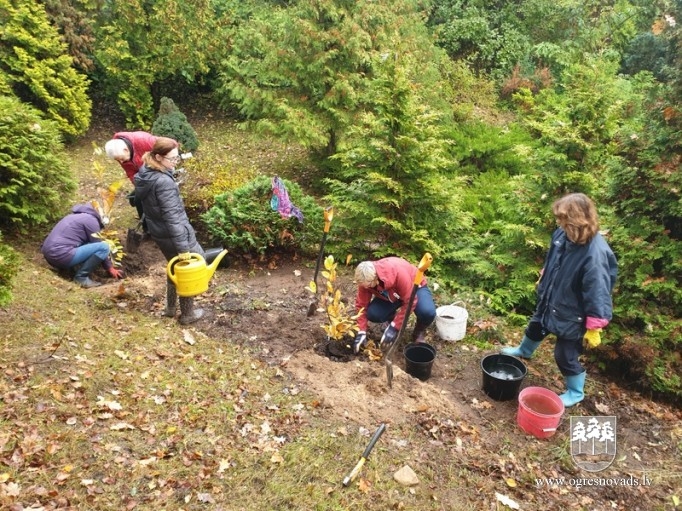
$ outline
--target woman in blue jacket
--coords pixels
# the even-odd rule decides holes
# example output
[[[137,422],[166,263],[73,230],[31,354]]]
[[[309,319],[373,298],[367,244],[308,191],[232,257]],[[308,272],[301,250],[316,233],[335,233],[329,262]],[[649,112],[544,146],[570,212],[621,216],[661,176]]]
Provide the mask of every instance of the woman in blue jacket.
[[[556,336],[554,357],[558,367],[565,379],[567,391],[559,396],[567,408],[583,400],[586,371],[579,361],[584,339],[592,348],[600,344],[600,331],[609,324],[612,317],[612,292],[617,276],[617,261],[610,247],[598,231],[599,225],[596,208],[592,200],[582,193],[572,193],[556,201],[552,208],[558,227],[553,234],[537,288],[538,299],[535,311],[527,327],[520,346],[502,349],[502,354],[530,358],[543,339],[550,333]]]

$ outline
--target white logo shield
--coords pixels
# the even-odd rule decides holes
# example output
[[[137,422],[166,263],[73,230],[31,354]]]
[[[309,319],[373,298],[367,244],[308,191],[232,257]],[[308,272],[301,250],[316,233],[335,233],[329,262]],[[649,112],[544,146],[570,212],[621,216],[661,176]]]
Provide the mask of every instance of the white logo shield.
[[[605,469],[611,465],[616,455],[616,416],[570,416],[571,453],[572,457],[577,466],[589,472],[597,472]]]

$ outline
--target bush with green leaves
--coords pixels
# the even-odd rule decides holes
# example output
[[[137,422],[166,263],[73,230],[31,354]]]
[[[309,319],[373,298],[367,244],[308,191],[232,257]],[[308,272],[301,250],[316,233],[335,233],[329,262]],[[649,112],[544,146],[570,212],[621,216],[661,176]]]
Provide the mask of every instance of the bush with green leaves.
[[[0,96],[0,227],[12,230],[22,231],[60,217],[63,212],[62,205],[69,203],[76,186],[64,155],[59,128],[55,122],[43,119],[39,111],[11,97]]]
[[[152,126],[151,132],[155,135],[169,137],[177,140],[182,151],[196,151],[199,145],[197,134],[185,116],[170,98],[164,97],[161,101],[158,115]]]
[[[682,199],[682,174],[680,170],[679,144],[682,121],[668,114],[679,100],[666,88],[660,87],[649,73],[643,72],[636,78],[637,91],[648,100],[639,102],[642,108],[631,108],[634,114],[628,119],[616,138],[619,159],[614,161],[610,171],[606,196],[611,210],[610,241],[619,261],[619,272],[614,315],[618,319],[613,337],[631,354],[643,355],[637,367],[644,372],[643,378],[654,391],[682,396],[682,361],[679,354],[682,347]]]
[[[0,231],[0,307],[8,305],[12,299],[12,281],[18,272],[19,268],[19,258],[16,252],[9,246],[2,242],[2,234]]]
[[[216,196],[214,206],[201,216],[209,233],[215,240],[223,244],[232,254],[265,256],[269,253],[281,251],[295,252],[300,251],[307,254],[314,253],[323,230],[323,208],[317,204],[312,197],[304,194],[299,185],[286,179],[282,180],[286,186],[291,202],[303,212],[304,221],[300,223],[296,217],[285,218],[271,208],[272,188],[271,177],[261,176],[236,189]]]

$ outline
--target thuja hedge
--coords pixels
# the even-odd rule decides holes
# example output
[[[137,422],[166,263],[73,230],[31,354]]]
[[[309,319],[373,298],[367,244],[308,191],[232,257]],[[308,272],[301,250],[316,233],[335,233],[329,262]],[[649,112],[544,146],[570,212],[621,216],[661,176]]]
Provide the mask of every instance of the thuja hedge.
[[[0,95],[0,227],[7,232],[24,232],[31,228],[58,218],[63,214],[62,205],[69,203],[76,185],[63,153],[63,147],[58,126],[55,122],[44,119],[38,110],[11,97]]]
[[[0,308],[10,303],[12,299],[12,282],[19,269],[19,258],[16,252],[9,246],[4,244],[2,238],[2,234],[0,231]]]

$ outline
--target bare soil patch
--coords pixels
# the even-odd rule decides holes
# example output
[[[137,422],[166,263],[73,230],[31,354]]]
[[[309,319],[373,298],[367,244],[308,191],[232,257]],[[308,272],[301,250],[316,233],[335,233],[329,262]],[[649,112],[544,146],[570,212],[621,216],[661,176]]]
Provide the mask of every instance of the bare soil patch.
[[[672,509],[681,475],[682,412],[671,405],[654,402],[638,393],[619,386],[603,377],[595,366],[588,368],[587,400],[565,414],[554,437],[541,441],[522,432],[516,423],[517,401],[493,401],[482,391],[480,361],[488,353],[497,352],[497,345],[481,351],[477,328],[470,323],[466,339],[458,342],[440,341],[434,326],[426,338],[438,351],[429,380],[423,383],[405,372],[402,351],[395,351],[393,387],[388,389],[384,361],[371,361],[366,354],[354,355],[347,345],[330,346],[321,326],[326,319],[320,311],[310,318],[305,314],[313,296],[305,289],[314,272],[310,261],[274,259],[260,266],[244,265],[238,261],[215,273],[209,291],[195,300],[210,314],[192,327],[214,338],[238,344],[268,365],[284,370],[301,386],[316,394],[318,408],[330,417],[372,430],[383,422],[389,425],[387,435],[406,428],[420,432],[428,449],[420,454],[422,462],[438,467],[442,460],[457,458],[464,469],[482,477],[485,492],[499,491],[499,480],[507,481],[503,492],[524,505],[521,509]],[[165,261],[152,241],[144,241],[137,253],[127,255],[128,276],[122,288],[113,283],[97,290],[125,303],[124,307],[160,316],[164,301]],[[580,470],[570,456],[569,416],[617,416],[618,451],[612,466],[594,475]],[[527,361],[528,373],[522,386],[537,385],[562,393],[564,383],[553,362],[551,343],[546,342],[532,361]],[[567,483],[581,479],[609,478],[622,480],[635,477],[639,486],[622,483],[578,488]],[[346,300],[352,301],[354,291],[350,268],[341,270]],[[563,485],[537,487],[536,478],[565,478]],[[378,339],[379,331],[375,325],[369,336]]]

